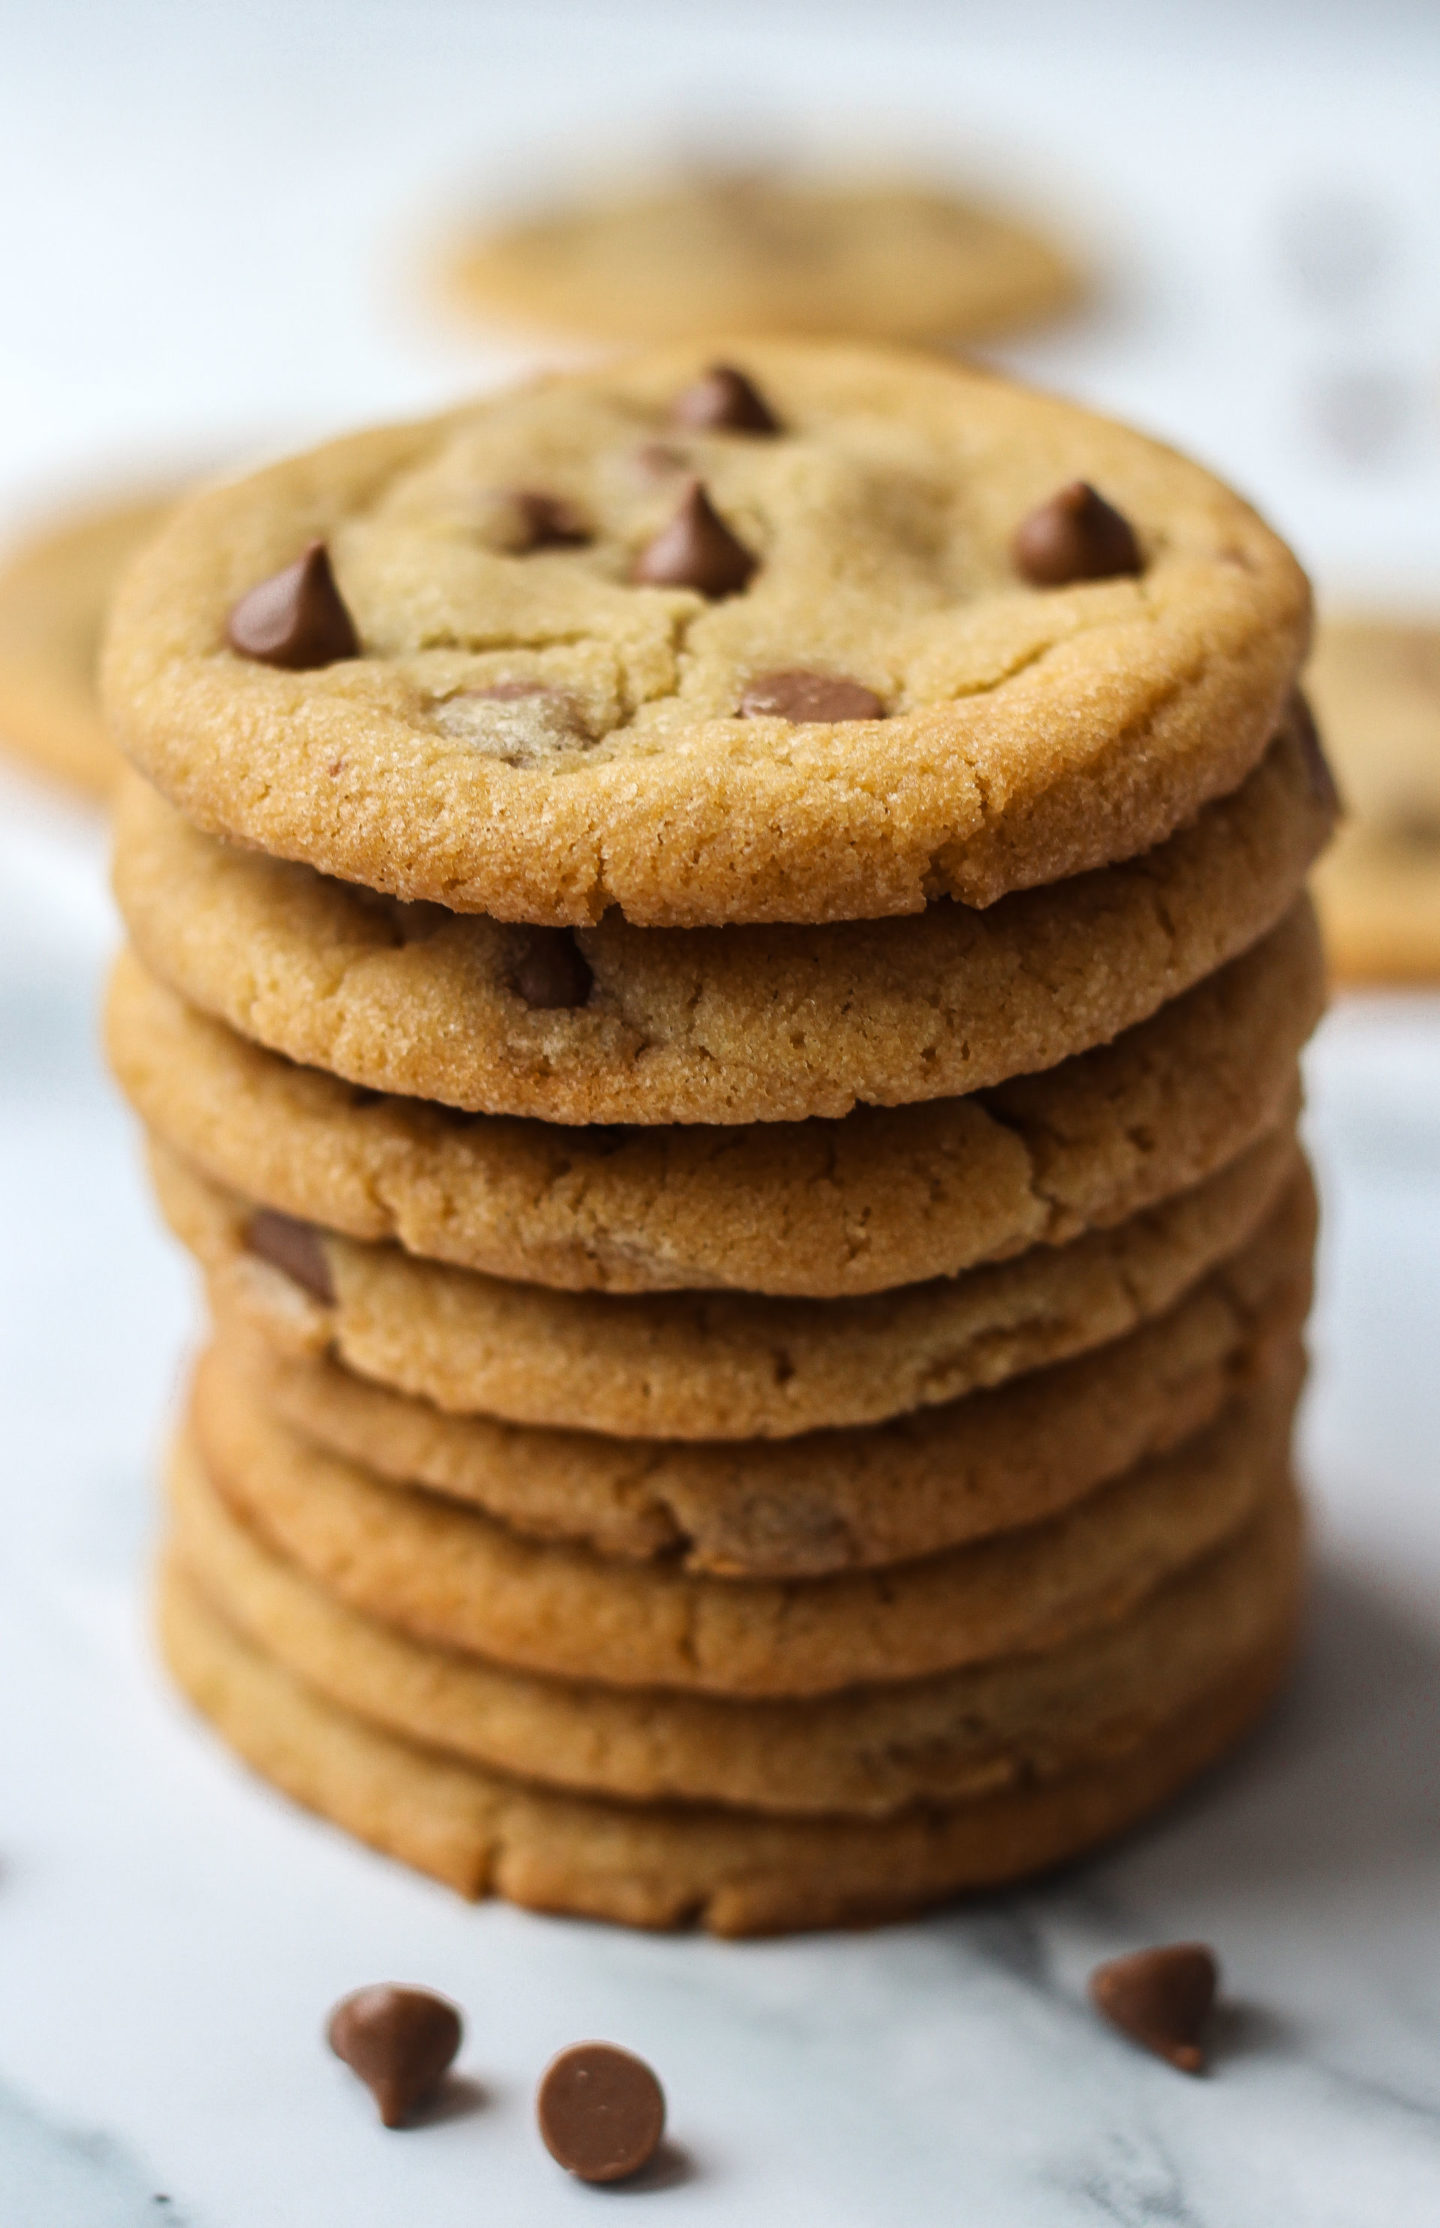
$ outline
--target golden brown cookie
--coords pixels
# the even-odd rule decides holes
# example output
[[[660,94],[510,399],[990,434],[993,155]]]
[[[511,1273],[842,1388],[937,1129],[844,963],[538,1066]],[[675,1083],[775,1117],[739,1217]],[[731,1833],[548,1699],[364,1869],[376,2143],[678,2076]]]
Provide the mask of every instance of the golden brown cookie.
[[[889,1820],[787,1820],[681,1805],[638,1806],[545,1792],[399,1739],[326,1701],[237,1634],[179,1568],[169,1568],[160,1591],[161,1642],[173,1676],[246,1762],[302,1804],[472,1899],[494,1893],[525,1906],[653,1928],[696,1924],[730,1937],[877,1920],[1056,1865],[1119,1833],[1153,1810],[1234,1744],[1267,1705],[1291,1661],[1295,1621],[1291,1603],[1278,1604],[1273,1627],[1249,1661],[1127,1755],[1059,1780]]]
[[[452,1415],[364,1380],[332,1361],[279,1353],[239,1320],[228,1320],[207,1368],[238,1378],[248,1398],[323,1448],[369,1467],[397,1484],[418,1484],[474,1506],[531,1537],[564,1539],[627,1558],[663,1557],[685,1570],[728,1576],[816,1575],[914,1558],[1047,1516],[1148,1456],[1166,1451],[1212,1419],[1235,1393],[1287,1362],[1309,1300],[1314,1194],[1298,1185],[1249,1243],[1156,1320],[1090,1353],[884,1425],[768,1441],[684,1442],[616,1439]]]
[[[917,912],[941,894],[975,905],[1141,853],[1245,779],[1276,733],[1308,642],[1309,592],[1293,557],[1247,506],[1199,467],[1117,424],[938,359],[860,346],[745,341],[728,350],[772,431],[706,409],[715,355],[689,346],[491,396],[437,421],[355,436],[192,497],[128,576],[112,617],[105,662],[106,712],[125,751],[195,824],[379,891],[515,921],[589,925],[613,908],[642,926],[848,920]]]
[[[283,1351],[333,1355],[360,1375],[457,1412],[626,1436],[684,1439],[771,1437],[884,1420],[1098,1346],[1166,1310],[1201,1277],[1247,1242],[1298,1175],[1293,1131],[1278,1130],[1205,1183],[1107,1230],[948,1279],[851,1300],[810,1301],[731,1294],[584,1295],[508,1283],[295,1225],[277,1232],[236,1195],[219,1189],[156,1144],[150,1158],[163,1214],[205,1268],[217,1313],[238,1312]]]
[[[1294,1086],[1295,1059],[1324,1002],[1323,964],[1312,909],[1304,898],[1269,937],[1116,1042],[986,1094],[895,1109],[858,1109],[840,1121],[725,1128],[565,1129],[502,1117],[459,1117],[428,1102],[371,1095],[259,1047],[177,998],[127,952],[117,964],[108,999],[107,1040],[112,1069],[145,1125],[214,1180],[268,1206],[367,1241],[396,1240],[410,1252],[495,1275],[577,1290],[735,1289],[818,1298],[861,1294],[960,1270],[1113,1223],[1213,1173],[1279,1121]]]
[[[469,234],[446,260],[445,291],[471,312],[542,330],[628,344],[680,340],[719,329],[924,343],[978,337],[1068,309],[1084,289],[1076,266],[1060,248],[1012,214],[973,197],[895,179],[811,179],[769,172],[708,171],[617,193],[597,192]]]
[[[324,1453],[203,1368],[196,1378],[190,1423],[207,1475],[226,1503],[279,1553],[354,1608],[427,1641],[525,1671],[608,1684],[759,1697],[816,1695],[860,1684],[922,1678],[1015,1653],[1040,1653],[1126,1615],[1159,1584],[1239,1531],[1289,1472],[1288,1432],[1302,1372],[1297,1349],[1290,1366],[1241,1393],[1214,1422],[1173,1452],[1144,1462],[1048,1521],[885,1570],[781,1582],[686,1575],[667,1564],[605,1561],[577,1547],[528,1540],[476,1512],[416,1490],[397,1489],[355,1464]]]
[[[639,931],[614,918],[571,938],[423,908],[407,911],[331,880],[200,835],[142,783],[127,783],[117,813],[116,890],[134,945],[152,974],[248,1039],[365,1088],[436,1100],[460,1108],[577,1124],[745,1123],[847,1115],[858,1101],[890,1106],[962,1094],[1044,1068],[1116,1037],[1253,945],[1292,908],[1333,816],[1298,724],[1291,726],[1242,788],[1143,859],[1009,898],[982,915],[944,900],[914,919],[808,928]],[[529,969],[573,967],[578,956],[589,980],[536,982]],[[569,1006],[533,1002],[549,995],[584,998]]]
[[[1314,696],[1326,730],[1347,815],[1333,853],[1321,866],[1316,885],[1329,949],[1339,978],[1354,982],[1425,982],[1440,979],[1440,623],[1356,617],[1329,619],[1320,630],[1313,668]]]
[[[524,1675],[468,1655],[418,1644],[395,1627],[356,1613],[273,1552],[224,1505],[191,1452],[181,1451],[171,1469],[172,1554],[228,1622],[308,1686],[391,1732],[481,1766],[552,1786],[627,1800],[725,1803],[785,1815],[885,1816],[915,1805],[970,1800],[1104,1761],[1156,1730],[1253,1654],[1297,1590],[1300,1538],[1298,1501],[1287,1485],[1234,1539],[1160,1587],[1128,1617],[1048,1654],[1015,1658],[923,1682],[864,1688],[805,1702],[738,1702],[699,1695],[601,1687]]]
[[[121,759],[105,732],[100,710],[97,671],[104,616],[116,581],[132,555],[157,529],[174,500],[153,495],[87,509],[38,527],[12,546],[0,564],[0,745],[23,756],[40,770],[101,797],[109,793],[121,769]]]

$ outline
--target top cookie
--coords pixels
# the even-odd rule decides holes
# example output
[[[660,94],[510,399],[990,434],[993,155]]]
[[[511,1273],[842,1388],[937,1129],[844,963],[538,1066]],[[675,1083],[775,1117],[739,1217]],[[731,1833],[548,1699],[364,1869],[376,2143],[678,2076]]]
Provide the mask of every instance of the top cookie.
[[[353,437],[191,500],[126,578],[104,662],[107,713],[124,748],[195,824],[375,889],[505,919],[578,926],[615,907],[642,926],[853,919],[914,912],[942,893],[975,905],[1138,853],[1244,777],[1274,731],[1308,639],[1308,588],[1290,553],[1234,494],[1171,451],[1073,407],[936,360],[867,348],[759,342],[674,351],[526,388],[428,423]]]
[[[1013,326],[1066,308],[1082,291],[1078,272],[1058,248],[997,208],[912,184],[879,180],[844,183],[753,173],[711,173],[626,193],[590,196],[469,237],[449,262],[449,291],[471,308],[551,330],[630,344],[681,340],[720,328],[917,342],[964,338]]]

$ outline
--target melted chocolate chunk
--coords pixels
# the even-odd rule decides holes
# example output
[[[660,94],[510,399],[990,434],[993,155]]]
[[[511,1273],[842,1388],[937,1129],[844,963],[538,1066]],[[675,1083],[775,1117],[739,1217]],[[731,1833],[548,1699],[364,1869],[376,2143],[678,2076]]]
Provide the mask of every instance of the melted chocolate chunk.
[[[1015,533],[1011,552],[1017,571],[1035,586],[1054,587],[1081,581],[1137,574],[1143,569],[1140,548],[1130,523],[1086,482],[1076,480],[1027,516]]]
[[[740,700],[740,712],[743,717],[778,716],[794,723],[827,723],[884,718],[886,710],[880,698],[862,684],[846,676],[833,676],[799,668],[774,671],[755,676],[747,685]]]
[[[314,1225],[275,1210],[261,1209],[252,1214],[246,1227],[245,1242],[248,1250],[273,1265],[323,1303],[333,1304],[336,1294],[321,1235]]]
[[[310,670],[360,656],[360,643],[352,620],[338,592],[325,543],[315,540],[293,564],[251,589],[231,610],[227,624],[227,641],[240,656],[287,670]]]
[[[744,373],[729,365],[713,365],[675,399],[671,413],[675,425],[698,431],[730,431],[773,436],[783,431],[780,423],[759,391]]]
[[[422,1989],[382,1984],[364,1988],[344,1998],[333,2010],[326,2030],[330,2047],[372,2091],[383,2125],[394,2129],[435,2092],[459,2050],[463,2031],[459,2011],[444,1998]]]
[[[520,532],[513,546],[517,553],[526,553],[543,548],[584,546],[593,538],[585,521],[575,506],[566,499],[536,490],[511,490],[507,496],[517,516]]]
[[[586,1005],[593,983],[593,974],[569,929],[538,927],[529,929],[527,943],[513,975],[514,988],[525,1004],[533,1009],[576,1009]]]
[[[627,2178],[648,2163],[663,2139],[666,2100],[656,2076],[642,2060],[610,2044],[580,2043],[560,2053],[546,2069],[537,2092],[536,2109],[541,2137],[553,2157],[567,2170],[586,2182],[609,2183]]]
[[[1089,1986],[1093,2003],[1111,2023],[1132,2039],[1186,2073],[1200,2073],[1205,2062],[1201,2039],[1214,2003],[1219,1977],[1215,1954],[1205,1945],[1192,1943],[1151,1948],[1102,1964],[1091,1974]]]
[[[757,560],[738,540],[712,506],[699,478],[690,480],[675,516],[639,555],[632,577],[641,584],[690,588],[714,601],[742,591],[756,571]]]

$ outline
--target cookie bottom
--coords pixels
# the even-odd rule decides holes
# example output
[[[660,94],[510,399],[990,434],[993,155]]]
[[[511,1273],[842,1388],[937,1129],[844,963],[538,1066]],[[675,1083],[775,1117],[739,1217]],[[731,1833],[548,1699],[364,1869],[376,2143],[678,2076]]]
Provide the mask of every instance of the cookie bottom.
[[[1233,1746],[1269,1703],[1292,1658],[1295,1623],[1288,1617],[1244,1663],[1120,1762],[1061,1781],[882,1822],[780,1820],[711,1809],[645,1808],[542,1791],[411,1745],[328,1703],[228,1627],[176,1564],[162,1573],[159,1607],[161,1646],[178,1685],[246,1762],[290,1796],[374,1847],[476,1899],[492,1893],[529,1908],[655,1928],[698,1924],[719,1935],[742,1936],[875,1921],[901,1916],[965,1891],[996,1886],[1068,1861],[1137,1823]]]

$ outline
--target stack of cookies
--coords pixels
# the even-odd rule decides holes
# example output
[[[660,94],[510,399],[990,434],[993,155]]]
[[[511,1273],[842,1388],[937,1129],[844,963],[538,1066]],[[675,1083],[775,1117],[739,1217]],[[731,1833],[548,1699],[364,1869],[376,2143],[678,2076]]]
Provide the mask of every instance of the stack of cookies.
[[[113,1065],[148,1131],[162,1211],[204,1268],[213,1322],[171,1468],[161,1628],[173,1674],[235,1749],[293,1796],[463,1891],[641,1923],[751,1932],[896,1912],[1062,1860],[1139,1819],[1236,1740],[1278,1684],[1296,1629],[1301,1524],[1288,1466],[1315,1215],[1296,1136],[1298,1053],[1321,1008],[1323,971],[1304,877],[1330,830],[1335,797],[1296,683],[1307,641],[1308,591],[1291,556],[1246,506],[1198,468],[1121,427],[942,362],[867,347],[757,342],[660,353],[339,443],[191,500],[128,577],[106,655],[109,718],[136,768],[119,808],[117,887],[130,938],[109,1009]]]

